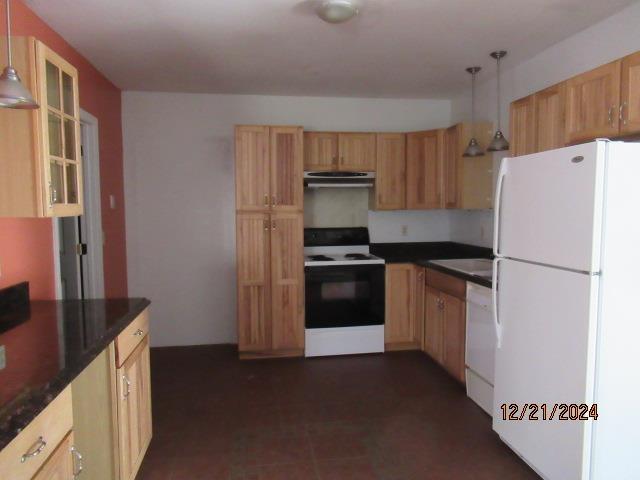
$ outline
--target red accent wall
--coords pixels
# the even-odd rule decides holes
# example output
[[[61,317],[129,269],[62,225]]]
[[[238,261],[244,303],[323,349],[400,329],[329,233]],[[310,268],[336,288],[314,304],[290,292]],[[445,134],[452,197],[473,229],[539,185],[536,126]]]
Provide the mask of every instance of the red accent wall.
[[[16,36],[35,36],[76,67],[79,73],[80,107],[99,119],[100,165],[102,206],[102,223],[105,236],[104,255],[105,293],[107,297],[127,297],[126,247],[124,205],[123,164],[121,110],[121,90],[115,86],[20,0],[13,0],[12,5],[12,34]],[[25,280],[30,282],[32,299],[45,299],[54,297],[54,281],[51,219],[14,219],[0,218],[0,288]],[[109,194],[116,197],[116,208],[112,211],[109,206]],[[5,10],[3,1],[0,7],[0,18],[4,18]]]

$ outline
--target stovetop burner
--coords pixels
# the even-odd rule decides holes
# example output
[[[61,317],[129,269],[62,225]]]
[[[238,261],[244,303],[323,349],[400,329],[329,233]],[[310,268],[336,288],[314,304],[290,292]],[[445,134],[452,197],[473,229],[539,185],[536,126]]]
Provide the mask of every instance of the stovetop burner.
[[[331,257],[324,255],[318,254],[320,255],[310,255],[309,258],[310,260],[317,261],[334,261],[335,259]]]
[[[347,253],[349,254],[345,254],[345,258],[359,260],[367,260],[372,258],[370,255],[361,253]]]

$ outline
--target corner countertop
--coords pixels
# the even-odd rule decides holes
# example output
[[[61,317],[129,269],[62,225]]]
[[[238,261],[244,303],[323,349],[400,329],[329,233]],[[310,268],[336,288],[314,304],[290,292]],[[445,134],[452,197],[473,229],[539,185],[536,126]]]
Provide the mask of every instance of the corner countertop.
[[[491,288],[492,284],[491,280],[476,276],[466,274],[462,272],[431,263],[432,260],[472,258],[493,258],[492,249],[478,246],[454,242],[413,242],[409,243],[374,243],[370,245],[370,253],[384,259],[386,263],[413,263],[423,266],[469,281]]]
[[[118,336],[142,311],[150,305],[150,301],[144,298],[52,301],[32,301],[15,310],[0,309],[0,348],[4,348],[5,366],[0,371],[0,450],[8,444]]]

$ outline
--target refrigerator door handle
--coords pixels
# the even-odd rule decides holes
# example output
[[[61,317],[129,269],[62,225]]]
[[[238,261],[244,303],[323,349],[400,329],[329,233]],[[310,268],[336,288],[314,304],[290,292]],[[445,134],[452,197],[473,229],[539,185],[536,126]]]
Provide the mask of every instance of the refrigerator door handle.
[[[501,348],[501,331],[502,327],[499,320],[498,305],[498,281],[499,275],[498,273],[500,261],[504,259],[496,257],[493,262],[492,285],[492,295],[493,317],[496,334],[497,341],[496,348]]]
[[[507,166],[506,159],[502,159],[500,166],[497,182],[495,201],[495,208],[494,212],[495,216],[494,221],[493,251],[495,256],[499,256],[500,238],[500,229],[501,207],[503,184],[507,171]]]

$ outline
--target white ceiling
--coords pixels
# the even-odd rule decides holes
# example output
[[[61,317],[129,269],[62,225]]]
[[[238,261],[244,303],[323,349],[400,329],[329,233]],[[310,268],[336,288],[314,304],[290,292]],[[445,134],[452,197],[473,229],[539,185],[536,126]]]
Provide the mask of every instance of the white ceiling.
[[[485,67],[481,75],[491,75],[496,68],[487,54],[496,48],[510,51],[505,64],[519,62],[631,4],[634,0],[391,0],[365,0],[361,14],[349,23],[338,25],[323,23],[314,14],[315,0],[78,0],[26,0],[27,4],[122,89],[131,90],[296,95],[384,97],[447,97],[469,87],[469,79],[463,68],[477,64]]]

